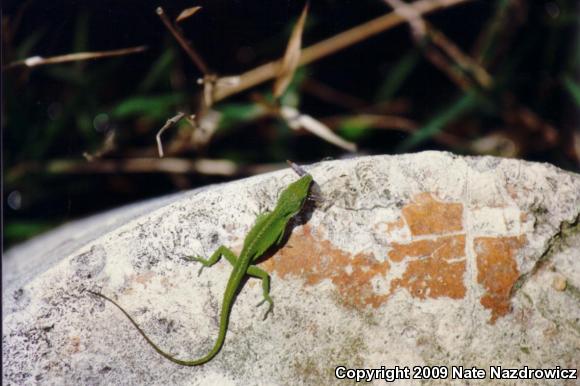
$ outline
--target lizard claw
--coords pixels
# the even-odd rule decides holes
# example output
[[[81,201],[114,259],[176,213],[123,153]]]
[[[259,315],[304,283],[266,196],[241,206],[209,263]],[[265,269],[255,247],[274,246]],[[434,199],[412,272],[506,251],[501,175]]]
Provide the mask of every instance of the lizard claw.
[[[196,258],[197,260],[196,256],[182,256],[181,258],[187,261],[197,261]]]
[[[257,307],[261,306],[264,302],[268,302],[269,304],[268,308],[265,313],[263,317],[263,320],[266,320],[267,316],[271,313],[273,314],[273,301],[270,299],[272,298],[265,298],[257,304]]]
[[[189,261],[194,261],[202,263],[202,265],[199,270],[198,273],[198,277],[200,276],[202,272],[206,265],[204,263],[203,259],[199,257],[195,256],[186,256],[182,258]]]
[[[272,304],[265,313],[263,317],[263,321],[264,319],[265,321],[270,313],[274,314],[274,310]]]

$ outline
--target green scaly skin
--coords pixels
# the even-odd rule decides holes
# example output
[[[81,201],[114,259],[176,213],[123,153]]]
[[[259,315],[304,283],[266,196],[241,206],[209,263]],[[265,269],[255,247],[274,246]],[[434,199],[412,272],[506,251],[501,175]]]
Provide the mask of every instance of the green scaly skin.
[[[216,341],[210,352],[201,358],[192,360],[185,360],[179,359],[164,351],[152,341],[138,325],[134,319],[117,303],[104,295],[91,291],[89,292],[110,302],[120,309],[144,338],[160,355],[177,364],[185,366],[197,366],[207,363],[218,354],[224,343],[229,323],[229,319],[235,296],[242,284],[243,279],[247,275],[261,279],[264,299],[258,305],[268,301],[269,307],[265,314],[264,319],[273,308],[273,302],[269,294],[270,278],[267,272],[252,264],[261,257],[272,247],[280,245],[282,241],[288,223],[301,209],[307,197],[313,180],[311,176],[295,165],[290,163],[293,169],[303,177],[288,186],[281,194],[274,210],[259,215],[254,225],[245,238],[242,251],[238,258],[231,250],[224,246],[218,248],[209,259],[193,256],[185,259],[201,262],[204,267],[211,267],[223,256],[232,264],[233,270],[229,278],[224,294],[220,317],[219,333]]]

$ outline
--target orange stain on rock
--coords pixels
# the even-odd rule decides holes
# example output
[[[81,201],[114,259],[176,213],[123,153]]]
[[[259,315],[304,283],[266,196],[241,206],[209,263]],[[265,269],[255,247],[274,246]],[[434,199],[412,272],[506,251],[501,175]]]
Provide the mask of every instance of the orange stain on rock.
[[[431,257],[435,259],[450,259],[460,257],[465,257],[465,235],[455,235],[453,236],[443,236],[428,240],[420,240],[404,244],[396,243],[392,243],[393,248],[389,253],[390,259],[395,262],[400,262],[407,257]]]
[[[517,237],[479,237],[474,240],[474,248],[476,255],[476,260],[478,273],[477,280],[486,290],[486,294],[481,297],[480,302],[483,306],[491,311],[491,315],[490,323],[494,324],[498,317],[503,316],[510,312],[511,308],[510,299],[510,293],[514,284],[520,275],[515,258],[515,254],[519,248],[521,248],[525,242],[525,235]]]
[[[460,203],[447,203],[438,201],[429,193],[422,193],[414,196],[414,202],[405,206],[402,210],[403,215],[407,223],[412,234],[416,236],[423,235],[433,235],[453,232],[457,232],[463,230],[462,218],[463,210],[463,205]]]
[[[406,243],[391,242],[392,248],[388,255],[390,261],[379,262],[370,254],[360,254],[352,255],[337,248],[327,240],[320,240],[313,236],[308,225],[298,228],[275,256],[263,263],[264,269],[276,273],[283,278],[289,275],[300,276],[307,285],[314,285],[329,279],[336,287],[344,304],[358,309],[370,305],[375,308],[386,302],[395,291],[404,288],[414,297],[424,300],[445,297],[452,299],[465,299],[468,286],[464,285],[467,265],[467,248],[473,248],[475,252],[478,282],[486,291],[479,302],[493,314],[489,322],[494,324],[498,317],[506,315],[510,310],[510,291],[520,275],[514,255],[525,244],[525,236],[511,237],[475,237],[472,245],[467,243],[467,231],[463,225],[463,203],[438,201],[431,193],[421,193],[402,209],[402,215],[396,222],[382,223],[387,234],[394,234],[406,228],[413,238],[420,238]],[[374,278],[384,282],[392,264],[404,264],[404,272],[390,281],[390,289],[385,292],[377,292],[372,283]],[[526,216],[522,213],[520,220],[525,222]]]
[[[68,348],[69,353],[74,354],[78,353],[80,350],[81,342],[81,338],[78,336],[74,336],[70,337],[70,345],[69,350]]]
[[[396,233],[395,232],[399,231],[404,228],[405,228],[406,225],[403,218],[399,218],[397,221],[391,222],[382,223],[380,224],[385,226],[385,231],[389,237]]]
[[[393,292],[398,288],[406,288],[412,296],[420,299],[444,297],[455,299],[461,299],[465,297],[466,289],[464,282],[464,274],[466,269],[465,252],[465,235],[460,235],[442,237],[432,240],[423,240],[412,242],[408,244],[393,244],[393,249],[389,254],[392,261],[399,262],[405,259],[409,259],[406,270],[401,278],[394,279],[390,285]]]
[[[156,275],[154,272],[150,271],[141,274],[135,275],[131,278],[136,282],[144,285],[146,289],[148,283],[151,282]]]
[[[389,263],[375,260],[372,255],[364,254],[351,255],[337,248],[327,240],[319,240],[313,236],[309,227],[305,225],[301,230],[293,232],[285,246],[277,252],[275,256],[263,263],[263,267],[268,271],[275,272],[283,278],[289,275],[298,276],[305,279],[307,285],[314,285],[328,278],[335,285],[340,294],[344,304],[357,308],[362,308],[368,305],[376,308],[386,301],[389,295],[388,293],[377,293],[371,283],[373,278],[377,276],[385,276],[389,268]]]

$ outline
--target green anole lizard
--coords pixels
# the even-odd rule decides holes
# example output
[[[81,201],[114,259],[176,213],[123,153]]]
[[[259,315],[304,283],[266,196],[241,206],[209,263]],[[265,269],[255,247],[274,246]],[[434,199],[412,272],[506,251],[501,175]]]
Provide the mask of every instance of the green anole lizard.
[[[118,303],[106,296],[96,292],[87,291],[114,304],[130,321],[144,338],[159,354],[175,363],[186,366],[195,366],[205,364],[217,355],[224,343],[228,327],[230,314],[236,294],[243,284],[243,279],[247,275],[261,279],[262,283],[263,299],[258,306],[268,301],[269,307],[265,314],[264,320],[273,307],[273,302],[269,294],[270,284],[270,278],[267,272],[252,264],[274,246],[279,246],[283,239],[288,222],[300,211],[308,195],[313,180],[312,176],[295,164],[288,161],[293,170],[301,177],[282,191],[275,208],[270,212],[266,212],[258,216],[253,226],[245,238],[242,251],[238,257],[228,248],[222,245],[213,253],[209,259],[194,256],[185,258],[188,260],[201,262],[204,267],[212,267],[223,255],[233,267],[224,294],[220,316],[220,321],[218,337],[211,351],[203,357],[192,360],[185,360],[179,359],[164,351],[149,338],[136,322]]]

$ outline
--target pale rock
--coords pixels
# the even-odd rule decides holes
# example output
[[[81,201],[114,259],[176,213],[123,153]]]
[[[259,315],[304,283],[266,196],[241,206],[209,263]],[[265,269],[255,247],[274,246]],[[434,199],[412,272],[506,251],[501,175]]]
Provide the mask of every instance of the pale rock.
[[[274,206],[280,191],[297,178],[291,169],[141,203],[70,224],[9,251],[3,261],[3,383],[14,385],[52,384],[57,385],[250,385],[343,384],[335,376],[335,368],[387,368],[423,366],[475,366],[489,373],[489,366],[579,369],[580,361],[580,176],[545,164],[487,157],[461,157],[437,151],[395,156],[377,156],[319,163],[308,168],[320,187],[323,202],[309,206],[293,223],[292,234],[282,248],[260,265],[271,274],[275,313],[262,322],[263,309],[254,307],[262,298],[258,280],[250,278],[236,299],[224,348],[211,362],[199,367],[182,367],[168,361],[151,349],[121,312],[112,305],[85,292],[88,288],[116,299],[161,347],[185,359],[201,357],[212,348],[218,329],[218,315],[231,266],[224,260],[198,276],[199,265],[180,258],[186,255],[209,255],[222,243],[238,251],[257,214]],[[463,385],[465,380],[452,380],[450,372],[446,378],[426,383]],[[530,384],[563,384],[559,381],[536,380]],[[417,385],[419,379],[400,383]]]

